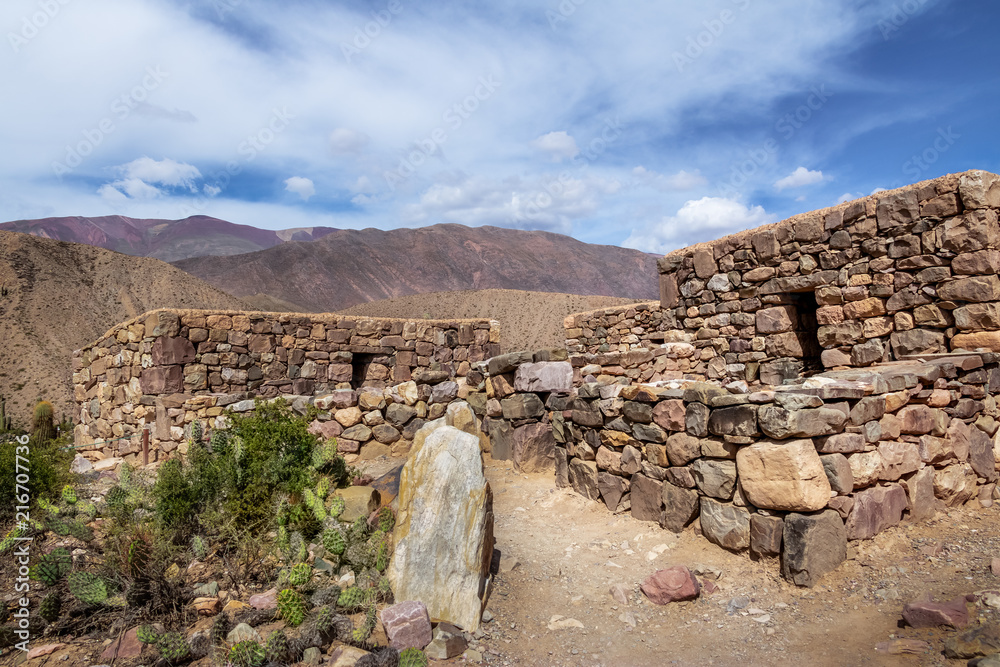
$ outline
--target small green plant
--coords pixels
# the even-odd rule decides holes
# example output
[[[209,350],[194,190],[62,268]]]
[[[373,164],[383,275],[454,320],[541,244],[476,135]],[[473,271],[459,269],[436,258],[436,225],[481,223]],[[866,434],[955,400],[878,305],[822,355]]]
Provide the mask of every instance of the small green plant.
[[[292,567],[288,579],[290,585],[294,587],[299,587],[303,586],[310,581],[312,573],[312,568],[308,563],[299,563]]]
[[[304,621],[306,614],[305,602],[301,594],[293,589],[289,588],[281,591],[278,596],[277,601],[277,606],[279,614],[290,626],[295,627],[299,625]]]
[[[343,554],[346,548],[346,540],[343,533],[337,528],[329,528],[322,533],[321,540],[323,545],[328,553],[339,556]]]
[[[384,533],[390,533],[393,531],[395,524],[395,515],[390,507],[383,507],[379,510],[378,517],[378,529]]]
[[[345,510],[345,501],[343,497],[338,495],[334,495],[330,502],[329,510],[328,511],[329,515],[338,520]]]
[[[399,658],[398,667],[428,667],[429,661],[427,657],[422,650],[414,647],[410,647],[400,652]]]
[[[75,490],[72,485],[65,485],[62,490],[61,494],[63,501],[70,505],[75,505],[77,502],[77,495]]]
[[[323,500],[327,498],[330,488],[330,478],[323,476],[318,480],[316,488],[316,496]]]
[[[59,591],[55,590],[48,593],[42,601],[39,608],[39,615],[45,620],[51,623],[56,621],[59,617],[61,613],[62,600]]]
[[[261,667],[267,658],[266,649],[259,642],[252,640],[244,640],[232,646],[228,654],[228,663],[234,667]]]
[[[68,576],[68,583],[70,591],[77,599],[86,604],[92,606],[96,606],[105,602],[108,598],[108,594],[105,582],[102,578],[95,574],[82,571],[71,572]]]
[[[360,626],[352,631],[352,637],[355,642],[361,644],[367,642],[376,625],[377,618],[376,615],[376,609],[374,605],[369,605],[366,609],[365,614]]]
[[[54,586],[72,570],[72,557],[67,549],[60,547],[54,549],[49,553],[41,557],[38,562],[30,571],[30,577],[49,586]]]
[[[271,632],[267,639],[264,649],[266,662],[279,664],[286,663],[291,661],[291,651],[288,639],[284,632],[279,629]]]
[[[138,628],[136,632],[136,636],[139,641],[144,644],[148,644],[152,645],[157,643],[161,636],[151,625],[143,625]]]
[[[367,596],[365,591],[361,588],[357,586],[352,586],[342,591],[337,602],[337,606],[342,608],[348,611],[352,611],[362,607],[367,602]]]
[[[204,560],[207,556],[207,551],[208,551],[205,539],[201,535],[197,535],[192,538],[191,548],[194,555],[198,560]]]
[[[190,647],[182,634],[178,632],[167,632],[160,637],[155,645],[161,657],[169,663],[175,664],[183,661],[190,656]]]

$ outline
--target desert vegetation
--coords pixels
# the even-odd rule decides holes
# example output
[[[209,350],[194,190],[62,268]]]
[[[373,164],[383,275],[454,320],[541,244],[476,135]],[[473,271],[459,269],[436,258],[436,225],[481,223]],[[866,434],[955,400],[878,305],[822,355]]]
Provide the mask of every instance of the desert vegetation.
[[[391,508],[358,512],[345,501],[344,488],[367,481],[339,455],[335,439],[323,441],[308,431],[314,407],[298,412],[281,399],[268,402],[258,401],[253,412],[227,415],[228,428],[206,433],[198,422],[190,430],[186,457],[166,460],[154,470],[122,464],[117,472],[70,474],[71,454],[64,437],[56,437],[51,404],[39,403],[28,441],[31,484],[23,500],[30,500],[30,520],[14,523],[13,513],[2,516],[7,528],[0,555],[9,559],[22,538],[30,538],[30,635],[34,644],[69,636],[122,637],[128,630],[166,666],[206,659],[221,664],[247,667],[291,664],[335,640],[369,650],[374,661],[399,657],[372,637],[378,606],[393,599],[385,572],[390,558],[395,517]],[[0,438],[0,484],[15,483],[17,449],[26,439],[7,422]],[[19,643],[18,625],[0,627],[0,646],[5,650]],[[14,568],[4,568],[2,589],[14,589]],[[426,659],[412,651],[404,655],[407,664],[423,664]],[[191,626],[208,616],[211,624],[192,632]],[[14,488],[4,488],[5,497],[15,497]],[[268,625],[263,635],[253,628]]]

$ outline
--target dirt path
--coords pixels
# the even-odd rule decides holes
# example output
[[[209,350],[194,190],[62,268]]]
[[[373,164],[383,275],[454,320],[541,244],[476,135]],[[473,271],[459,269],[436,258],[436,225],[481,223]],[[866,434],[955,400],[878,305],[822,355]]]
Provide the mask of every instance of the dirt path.
[[[812,589],[800,589],[781,580],[777,561],[758,562],[724,551],[688,530],[679,537],[627,515],[612,516],[604,507],[566,490],[554,489],[551,475],[521,475],[499,461],[488,465],[488,476],[494,489],[497,545],[505,557],[520,563],[514,570],[500,572],[488,609],[494,619],[483,626],[486,635],[473,646],[484,654],[484,664],[537,665],[795,665],[828,666],[861,665],[965,665],[964,660],[948,661],[940,652],[950,631],[900,627],[902,605],[926,592],[941,601],[1000,585],[990,570],[990,559],[998,553],[1000,516],[996,509],[954,510],[922,525],[902,525],[852,549],[850,560]],[[717,570],[716,591],[693,602],[655,606],[638,591],[641,580],[658,569],[680,564],[705,572],[710,580]],[[875,651],[876,644],[900,637],[928,641],[932,650],[920,655],[889,655]],[[979,604],[970,615],[973,623],[998,620],[997,610]],[[576,620],[584,627],[548,628],[554,615]],[[608,591],[617,583],[628,590],[628,605],[616,601]]]

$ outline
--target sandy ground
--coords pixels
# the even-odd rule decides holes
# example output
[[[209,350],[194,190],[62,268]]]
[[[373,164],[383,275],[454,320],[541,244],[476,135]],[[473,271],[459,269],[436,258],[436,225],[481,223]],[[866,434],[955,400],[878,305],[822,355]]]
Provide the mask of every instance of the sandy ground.
[[[902,626],[902,605],[927,592],[940,601],[1000,586],[990,569],[991,556],[998,553],[1000,514],[996,508],[953,510],[923,524],[903,524],[849,550],[851,559],[811,589],[798,588],[781,579],[777,560],[752,561],[748,555],[729,554],[688,529],[680,537],[626,514],[614,516],[602,505],[555,487],[551,475],[521,475],[504,462],[489,463],[487,473],[494,491],[497,545],[505,557],[505,571],[513,558],[520,564],[512,570],[499,572],[487,609],[494,618],[482,627],[489,637],[475,643],[487,664],[534,665],[807,665],[820,666],[869,665],[965,665],[965,660],[946,660],[941,652],[945,640],[954,630],[917,630]],[[705,572],[717,590],[692,602],[655,606],[642,595],[638,585],[655,570],[680,564]],[[895,638],[920,639],[930,643],[930,651],[916,655],[890,655],[875,651],[876,644]],[[970,603],[971,625],[999,620],[996,609]],[[617,583],[629,590],[628,605],[616,601],[608,591]],[[549,629],[554,616],[577,620],[582,627]]]

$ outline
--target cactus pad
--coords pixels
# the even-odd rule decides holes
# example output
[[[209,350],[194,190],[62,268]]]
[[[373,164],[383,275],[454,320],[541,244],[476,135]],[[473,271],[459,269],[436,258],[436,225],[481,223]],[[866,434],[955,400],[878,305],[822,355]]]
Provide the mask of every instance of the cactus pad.
[[[346,507],[345,502],[343,497],[335,494],[330,501],[328,510],[330,515],[335,518],[340,518]]]
[[[338,599],[337,606],[349,610],[356,609],[364,605],[367,596],[365,591],[360,586],[352,586],[342,591]]]
[[[156,644],[159,640],[161,636],[151,625],[143,625],[138,628],[136,632],[136,636],[139,641],[144,644]]]
[[[290,661],[290,654],[291,652],[289,642],[284,632],[280,630],[275,630],[269,636],[264,647],[265,653],[265,660],[270,663],[285,663]]]
[[[277,607],[280,615],[290,626],[294,627],[300,625],[304,620],[306,615],[305,602],[302,596],[296,590],[288,588],[281,591],[278,596],[277,601]]]
[[[77,502],[77,495],[75,490],[72,485],[65,485],[63,488],[61,493],[63,501],[70,505],[75,505]]]
[[[61,611],[61,597],[59,591],[52,591],[45,596],[40,605],[39,610],[39,615],[45,620],[49,622],[54,622],[59,618]]]
[[[68,575],[68,583],[70,591],[78,600],[88,605],[95,606],[104,603],[108,597],[107,589],[104,581],[98,576],[91,573],[80,571],[72,572]]]
[[[42,556],[38,563],[31,570],[31,577],[36,580],[40,581],[48,586],[55,586],[72,568],[72,558],[68,550],[60,547],[52,550],[49,554]]]
[[[343,554],[346,548],[346,540],[342,532],[336,528],[331,528],[324,531],[321,538],[323,545],[329,553],[339,556]]]
[[[299,563],[292,568],[288,578],[289,584],[294,587],[300,587],[308,583],[311,578],[312,573],[312,569],[310,565],[306,563]]]

